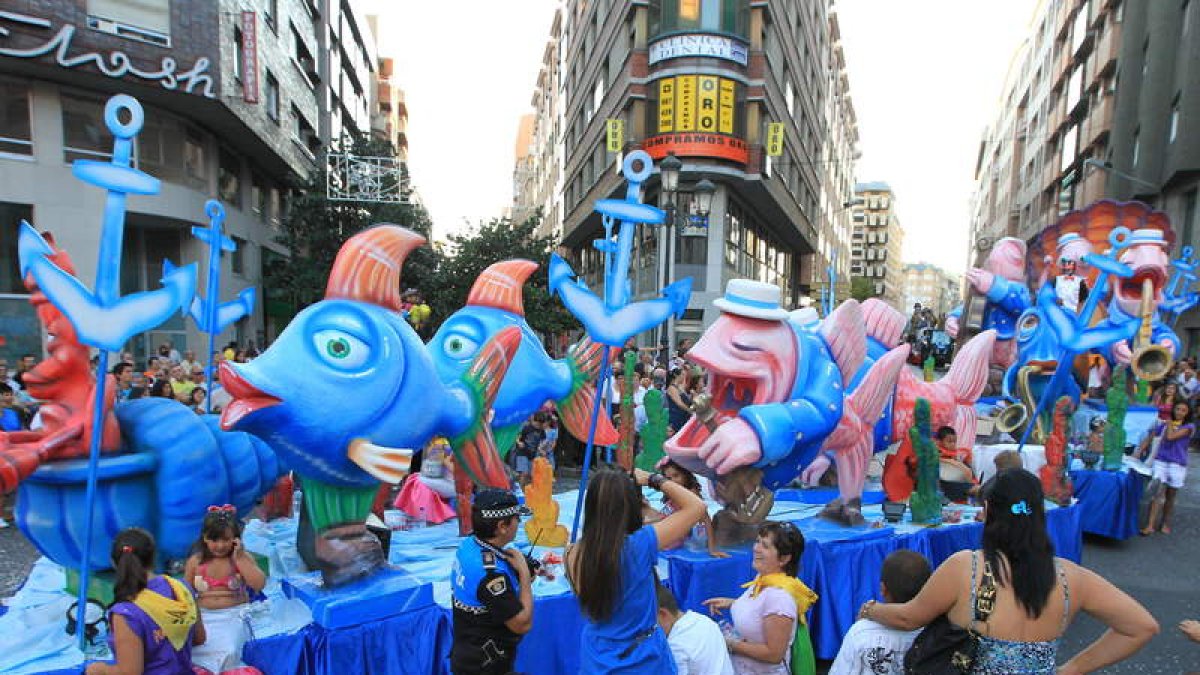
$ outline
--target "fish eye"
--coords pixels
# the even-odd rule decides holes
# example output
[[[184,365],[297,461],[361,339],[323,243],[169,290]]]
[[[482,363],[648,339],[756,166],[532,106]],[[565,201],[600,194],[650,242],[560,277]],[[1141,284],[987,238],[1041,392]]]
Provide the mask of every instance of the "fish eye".
[[[358,338],[342,330],[330,329],[316,331],[313,335],[313,342],[318,355],[329,365],[340,370],[352,370],[360,368],[366,362],[370,355],[370,349],[367,344]]]
[[[1019,329],[1022,337],[1028,337],[1031,333],[1037,329],[1040,323],[1040,318],[1035,314],[1030,314],[1021,319]]]
[[[460,333],[452,333],[443,340],[443,349],[449,355],[456,358],[463,358],[471,356],[478,351],[479,345],[475,340]]]

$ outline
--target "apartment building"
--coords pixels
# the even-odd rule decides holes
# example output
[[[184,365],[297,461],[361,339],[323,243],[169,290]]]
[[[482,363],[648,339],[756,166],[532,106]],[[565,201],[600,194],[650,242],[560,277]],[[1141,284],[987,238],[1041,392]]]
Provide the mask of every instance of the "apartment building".
[[[853,229],[851,243],[851,276],[868,279],[872,293],[900,311],[906,311],[912,304],[905,305],[905,282],[902,255],[902,249],[904,232],[895,213],[895,194],[886,182],[857,183],[854,188],[855,198],[852,203]]]

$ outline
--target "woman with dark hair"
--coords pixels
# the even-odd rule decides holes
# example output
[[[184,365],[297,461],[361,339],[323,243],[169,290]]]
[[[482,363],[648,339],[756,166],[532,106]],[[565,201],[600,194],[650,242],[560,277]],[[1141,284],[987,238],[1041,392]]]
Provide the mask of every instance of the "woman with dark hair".
[[[1152,396],[1151,403],[1158,409],[1158,420],[1165,422],[1172,420],[1172,412],[1175,404],[1182,401],[1178,391],[1178,385],[1172,381],[1165,384],[1156,390]]]
[[[675,368],[669,374],[666,392],[668,419],[668,424],[674,432],[680,431],[691,415],[690,409],[692,398],[689,389],[689,376],[686,368]]]
[[[876,604],[873,600],[863,605],[860,616],[900,630],[914,630],[945,614],[951,623],[979,634],[978,652],[970,674],[985,675],[1020,673],[1071,675],[1089,673],[1125,659],[1142,648],[1159,630],[1158,624],[1144,607],[1105,579],[1083,567],[1056,557],[1046,529],[1042,487],[1038,478],[1023,469],[1004,469],[984,485],[984,528],[981,551],[960,551],[944,561],[916,597],[907,603]],[[1056,670],[1057,650],[1062,634],[1080,610],[1110,627],[1099,639]],[[977,593],[994,594],[994,608],[985,622],[974,620]]]
[[[151,397],[157,397],[175,399],[175,394],[169,379],[159,379],[154,381],[149,392]]]
[[[1160,440],[1152,464],[1152,477],[1163,484],[1164,489],[1151,500],[1146,525],[1140,532],[1144,537],[1158,531],[1164,534],[1171,534],[1169,522],[1172,514],[1177,493],[1185,484],[1188,456],[1188,448],[1196,426],[1189,422],[1192,407],[1186,402],[1179,399],[1172,408],[1170,421],[1156,423],[1155,427],[1142,440],[1141,451],[1145,451],[1152,437]]]
[[[584,627],[580,647],[581,673],[672,673],[676,670],[665,634],[658,625],[654,569],[657,553],[665,544],[684,538],[705,512],[704,502],[696,495],[660,474],[635,470],[633,478],[618,468],[605,466],[595,472],[589,482],[585,497],[583,530],[578,544],[568,549],[566,556],[567,573],[587,622]],[[648,486],[663,493],[677,508],[671,515],[651,525],[643,525],[640,486]]]
[[[86,675],[126,675],[130,673],[144,673],[148,675],[175,675],[192,672],[191,652],[193,645],[203,645],[206,636],[192,593],[180,582],[168,577],[153,574],[156,549],[153,537],[141,528],[128,528],[114,538],[110,555],[114,568],[113,602],[109,611],[109,645],[116,663],[91,663],[86,668]]]
[[[818,596],[797,578],[800,560],[805,546],[804,536],[792,522],[765,522],[759,527],[757,539],[753,547],[752,565],[758,576],[744,587],[748,589],[738,598],[712,598],[703,602],[715,616],[728,608],[736,635],[726,637],[736,675],[787,675],[793,671],[790,667],[793,640],[797,635],[797,626],[805,624],[805,614]],[[813,672],[816,666],[806,665],[805,672]]]

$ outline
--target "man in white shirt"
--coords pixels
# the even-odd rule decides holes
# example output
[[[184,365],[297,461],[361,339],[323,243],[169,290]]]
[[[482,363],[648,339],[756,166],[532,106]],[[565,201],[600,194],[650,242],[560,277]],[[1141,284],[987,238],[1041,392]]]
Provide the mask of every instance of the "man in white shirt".
[[[892,629],[863,617],[851,626],[829,671],[829,675],[902,675],[904,656],[920,631],[903,631]],[[930,564],[921,554],[908,550],[898,550],[889,555],[883,564],[881,572],[881,595],[886,603],[904,603],[917,595],[931,574]]]
[[[659,625],[667,635],[668,641],[679,675],[734,675],[733,666],[725,645],[724,637],[718,625],[709,617],[690,611],[681,613],[673,593],[660,583],[656,585],[658,604],[657,616]]]

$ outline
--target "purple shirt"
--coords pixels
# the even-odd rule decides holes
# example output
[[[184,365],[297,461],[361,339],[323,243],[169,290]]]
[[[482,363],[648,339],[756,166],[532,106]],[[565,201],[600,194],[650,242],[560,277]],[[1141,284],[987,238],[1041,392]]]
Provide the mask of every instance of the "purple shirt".
[[[132,632],[142,641],[144,653],[144,675],[192,675],[191,649],[194,636],[194,625],[189,632],[189,638],[181,650],[176,651],[170,642],[150,617],[140,608],[131,602],[121,602],[113,605],[110,610],[110,622],[112,615],[121,615]],[[172,588],[163,577],[153,577],[147,584],[147,589],[168,598],[175,598]],[[115,646],[111,632],[108,638],[110,648],[115,655]]]
[[[1189,432],[1181,438],[1174,440],[1170,440],[1164,436],[1160,443],[1158,452],[1155,458],[1158,461],[1169,462],[1183,466],[1187,465],[1189,444],[1195,428],[1192,424],[1181,425],[1180,429],[1185,429]],[[1155,430],[1156,435],[1162,433],[1166,424],[1159,422]]]

